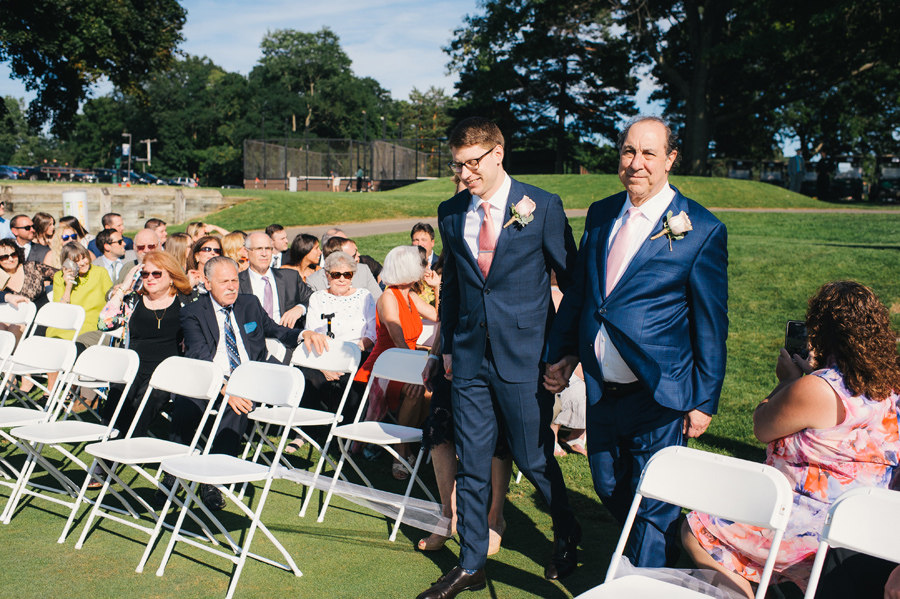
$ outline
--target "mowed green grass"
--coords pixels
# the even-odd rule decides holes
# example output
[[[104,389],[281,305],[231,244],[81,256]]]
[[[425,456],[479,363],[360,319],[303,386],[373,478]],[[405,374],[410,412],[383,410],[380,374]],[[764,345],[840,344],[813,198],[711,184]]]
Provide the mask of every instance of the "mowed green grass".
[[[900,227],[900,215],[850,215],[721,213],[729,232],[729,333],[727,371],[719,412],[707,433],[694,446],[761,462],[765,449],[752,435],[751,412],[775,384],[774,365],[788,319],[803,318],[807,299],[825,282],[849,277],[871,286],[895,315],[900,312],[900,247],[895,233]],[[404,525],[395,544],[388,541],[389,528],[385,518],[337,498],[322,524],[316,524],[314,512],[322,498],[317,496],[306,519],[298,519],[301,489],[281,480],[274,485],[263,518],[291,552],[304,574],[302,579],[260,563],[247,562],[236,597],[413,597],[456,563],[459,546],[453,541],[442,551],[425,555],[414,550],[414,543],[425,533]],[[92,533],[82,551],[73,549],[83,518],[65,544],[55,544],[64,522],[63,508],[31,499],[0,532],[4,537],[0,557],[6,565],[0,573],[0,586],[12,597],[44,597],[62,592],[71,597],[223,597],[232,568],[228,562],[179,544],[162,579],[153,575],[165,547],[157,546],[143,574],[133,573],[147,539],[122,525],[106,523]],[[578,572],[561,583],[543,581],[542,572],[550,547],[550,519],[528,482],[512,486],[505,512],[509,527],[500,553],[489,559],[490,596],[503,598],[538,597],[561,598],[578,594],[601,582],[619,531],[594,494],[585,458],[569,456],[560,460],[578,516],[585,528]],[[361,251],[381,259],[394,246],[408,243],[407,233],[358,238]],[[364,466],[380,486],[398,491],[403,487],[388,476],[389,461],[385,459]],[[258,554],[275,556],[266,539],[258,534],[253,543]],[[231,530],[242,531],[243,521],[231,507],[225,521]],[[584,226],[584,218],[571,220],[577,240]],[[430,465],[423,467],[426,478],[434,489]],[[305,453],[294,461],[299,466],[309,466]],[[16,455],[7,444],[1,451]],[[9,491],[0,487],[0,497],[5,498]]]

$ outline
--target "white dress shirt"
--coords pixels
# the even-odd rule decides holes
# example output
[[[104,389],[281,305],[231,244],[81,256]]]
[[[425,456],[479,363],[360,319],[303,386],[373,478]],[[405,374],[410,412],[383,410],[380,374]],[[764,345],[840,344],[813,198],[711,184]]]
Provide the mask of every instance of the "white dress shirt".
[[[213,359],[213,363],[219,366],[227,376],[231,374],[231,369],[226,347],[224,327],[225,321],[225,315],[222,311],[223,307],[210,296],[210,298],[215,315],[219,334],[219,339],[215,355]],[[251,360],[250,359],[242,340],[242,336],[240,327],[237,322],[233,310],[231,310],[230,315],[231,324],[234,332],[239,356],[242,364]]]
[[[116,282],[120,273],[124,265],[124,261],[120,258],[113,261],[109,260],[105,255],[101,255],[97,260],[98,265],[102,266],[106,269],[110,276],[111,281]]]
[[[259,299],[261,305],[264,307],[264,293],[265,285],[262,278],[268,279],[272,290],[273,304],[273,312],[272,319],[276,322],[280,322],[281,317],[279,299],[275,283],[275,279],[271,268],[267,270],[266,275],[260,275],[251,268],[248,271],[253,294]]]
[[[616,274],[615,281],[619,280],[642,245],[655,232],[652,230],[674,198],[675,192],[667,183],[662,190],[639,207],[640,213],[633,218],[639,219],[634,223],[638,227],[632,242],[627,251],[619,272]],[[594,345],[597,358],[604,380],[615,383],[630,383],[638,379],[625,362],[617,349],[608,337],[605,325],[601,325]],[[613,225],[607,244],[607,251],[611,248],[617,233],[625,223],[627,212],[633,205],[629,196]],[[604,280],[601,276],[600,285],[604,284]]]
[[[482,199],[473,193],[471,202],[465,218],[464,233],[464,239],[476,260],[479,254],[479,248],[478,237],[483,218],[481,207]],[[509,214],[508,203],[508,198],[511,186],[511,178],[504,173],[504,180],[497,192],[488,200],[491,206],[491,214],[494,224],[495,235],[499,238],[505,218]]]

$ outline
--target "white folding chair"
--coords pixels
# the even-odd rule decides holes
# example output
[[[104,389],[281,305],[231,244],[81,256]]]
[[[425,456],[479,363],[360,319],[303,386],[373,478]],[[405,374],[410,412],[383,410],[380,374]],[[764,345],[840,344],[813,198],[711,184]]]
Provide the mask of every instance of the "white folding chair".
[[[0,304],[0,322],[7,324],[23,325],[23,338],[29,335],[37,310],[36,305],[32,302],[23,302],[16,306],[6,303]]]
[[[358,442],[379,445],[402,464],[410,473],[409,482],[404,495],[398,506],[399,510],[389,540],[394,542],[414,484],[416,481],[431,501],[435,501],[434,497],[417,475],[424,453],[424,448],[421,444],[414,465],[402,458],[391,446],[406,443],[417,443],[421,441],[422,431],[417,428],[379,422],[359,421],[364,413],[369,395],[376,378],[413,384],[422,384],[421,374],[427,360],[427,352],[393,348],[382,353],[376,361],[355,418],[352,424],[338,426],[333,429],[333,436],[337,440],[341,455],[317,521],[322,522],[345,461],[346,460],[370,489],[374,487],[348,454],[346,442]]]
[[[423,330],[417,341],[417,346],[431,347],[434,343],[440,324],[438,322],[425,319],[422,319]]]
[[[89,445],[85,450],[95,458],[90,472],[99,464],[106,476],[75,547],[82,547],[96,517],[106,518],[143,532],[153,539],[155,527],[163,523],[165,512],[158,512],[116,473],[120,465],[129,467],[156,488],[169,492],[158,479],[161,474],[161,470],[154,476],[147,472],[143,465],[160,463],[164,459],[192,454],[224,381],[222,370],[212,362],[190,359],[176,356],[165,359],[155,370],[130,427],[124,437]],[[156,389],[206,401],[207,405],[197,430],[189,445],[148,437],[132,437],[151,393]],[[102,502],[112,482],[117,484],[145,510],[153,521],[154,527],[144,525],[137,513],[131,512],[131,520],[119,517],[104,506]],[[206,538],[217,544],[215,538],[203,522],[191,514],[192,518],[201,528]],[[136,571],[141,572],[152,547],[149,542]],[[63,543],[66,535],[62,535],[58,542]],[[176,497],[173,501],[180,506],[181,502]]]
[[[2,387],[10,386],[13,373],[25,369],[60,373],[43,406],[36,404],[32,407],[14,406],[0,406],[0,435],[24,452],[28,452],[19,442],[4,429],[8,429],[50,421],[58,418],[63,408],[64,399],[69,390],[68,374],[75,361],[77,352],[74,342],[66,340],[41,337],[30,337],[22,340],[12,355],[4,363]],[[0,482],[4,485],[14,489],[23,472],[16,468],[4,457],[0,457],[0,463],[10,472],[17,483]],[[5,479],[10,477],[0,469]]]
[[[214,441],[210,437],[203,454],[164,459],[161,465],[162,470],[176,477],[176,483],[169,492],[165,512],[180,485],[186,492],[186,498],[157,572],[158,577],[162,575],[176,543],[181,541],[229,560],[235,564],[226,599],[232,598],[247,557],[290,571],[297,577],[302,575],[288,552],[260,520],[272,482],[279,474],[279,458],[291,433],[305,385],[303,374],[294,367],[262,362],[244,362],[234,370],[228,382],[226,393],[277,409],[284,408],[288,410],[280,439],[271,462],[268,466],[227,455],[209,453]],[[251,520],[243,546],[238,545],[220,522],[205,510],[206,515],[223,534],[236,555],[231,555],[208,545],[183,537],[182,526],[192,504],[204,505],[195,493],[198,484],[214,485]],[[275,545],[287,563],[280,563],[249,551],[257,527]],[[245,504],[227,486],[254,483],[264,483],[253,510]],[[212,430],[217,430],[223,414],[227,407],[227,397],[222,403]],[[161,527],[158,523],[154,534],[159,535]]]
[[[28,453],[28,458],[0,518],[5,525],[9,523],[20,500],[25,495],[41,498],[62,505],[71,506],[73,515],[82,499],[92,478],[85,463],[75,455],[80,447],[87,443],[107,440],[114,431],[113,425],[121,407],[121,401],[108,425],[71,420],[61,420],[24,426],[13,429],[9,434],[21,441],[21,445]],[[123,397],[127,394],[139,366],[139,356],[131,350],[94,346],[86,349],[76,361],[69,376],[70,381],[82,377],[126,385]],[[74,463],[88,475],[80,488],[69,476],[41,454],[48,445],[63,455],[69,463]],[[59,482],[60,488],[50,490],[51,494],[39,492],[49,488],[41,486],[32,490],[30,480],[37,464]],[[75,445],[71,451],[63,445]],[[67,525],[63,535],[69,530]]]
[[[85,310],[80,306],[71,304],[49,303],[44,306],[38,311],[33,320],[32,325],[25,339],[35,337],[36,327],[43,326],[73,331],[73,339],[77,336],[77,332],[81,330],[85,317]],[[44,393],[49,395],[50,391],[47,386],[37,381],[34,377],[40,375],[47,375],[51,373],[22,364],[13,370],[13,375],[29,380]],[[37,403],[28,394],[21,392],[12,383],[4,386],[3,394],[0,400],[0,405],[6,405],[10,393],[25,404],[36,407]]]
[[[860,487],[848,491],[839,496],[829,510],[811,573],[809,584],[804,599],[813,599],[819,582],[827,551],[832,548],[845,548],[893,562],[900,563],[900,492],[884,488]]]
[[[683,447],[670,447],[659,451],[648,461],[641,475],[636,494],[603,584],[580,595],[578,599],[620,598],[624,599],[691,598],[706,597],[702,593],[673,585],[657,579],[636,575],[632,575],[616,578],[616,573],[641,501],[645,497],[685,507],[737,522],[774,530],[774,536],[755,599],[761,599],[765,596],[792,505],[791,487],[786,477],[776,469],[766,465]]]

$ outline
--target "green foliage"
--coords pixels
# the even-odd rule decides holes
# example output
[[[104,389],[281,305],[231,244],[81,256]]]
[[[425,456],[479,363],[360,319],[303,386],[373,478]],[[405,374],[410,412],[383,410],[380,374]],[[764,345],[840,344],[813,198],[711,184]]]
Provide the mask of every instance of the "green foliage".
[[[56,134],[65,136],[80,102],[86,98],[89,86],[105,76],[118,88],[130,94],[140,94],[139,85],[149,72],[167,67],[172,61],[174,49],[183,38],[181,32],[187,13],[175,0],[88,0],[84,1],[66,0],[4,0],[0,5],[0,60],[9,62],[15,77],[24,81],[28,89],[38,93],[29,110],[30,123],[37,126],[51,120]]]

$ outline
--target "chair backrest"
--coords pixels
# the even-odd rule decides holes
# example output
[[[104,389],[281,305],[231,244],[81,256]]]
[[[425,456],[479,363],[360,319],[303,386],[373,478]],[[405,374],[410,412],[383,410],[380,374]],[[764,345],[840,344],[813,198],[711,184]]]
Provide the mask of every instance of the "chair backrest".
[[[291,365],[307,367],[318,370],[348,373],[352,373],[356,371],[359,365],[361,357],[361,352],[357,344],[350,342],[343,342],[339,343],[332,341],[329,350],[320,355],[308,351],[304,343],[300,345],[294,350],[291,361]]]
[[[77,357],[77,350],[74,341],[54,338],[40,337],[29,337],[21,341],[11,357],[11,361],[16,364],[44,372],[68,372],[72,367]]]
[[[425,319],[422,319],[423,330],[417,341],[417,345],[431,347],[434,342],[439,324],[438,322]]]
[[[224,375],[221,369],[212,362],[175,356],[166,359],[155,369],[150,381],[150,387],[184,396],[210,401],[217,397],[224,380]]]
[[[131,350],[99,345],[89,347],[78,357],[72,369],[74,375],[91,379],[113,383],[126,384],[132,381],[138,370],[140,361],[137,353]]]
[[[1,363],[11,356],[16,346],[16,337],[12,332],[0,330],[0,363]]]
[[[0,322],[8,324],[20,324],[25,325],[26,332],[34,319],[37,312],[36,305],[32,302],[24,302],[16,306],[6,303],[0,304]]]
[[[640,495],[750,525],[783,530],[786,526],[792,505],[792,491],[786,477],[774,467],[684,447],[668,447],[654,454],[645,466],[637,490]]]
[[[84,323],[85,317],[85,310],[81,306],[73,304],[65,304],[57,302],[52,302],[43,306],[37,313],[34,319],[34,327],[41,326],[56,328],[65,330],[80,331]]]
[[[280,362],[283,362],[286,356],[287,350],[286,346],[277,339],[267,337],[265,340],[267,350],[269,355],[273,357]]]
[[[395,348],[387,350],[378,357],[373,368],[371,376],[405,383],[422,384],[422,374],[427,360],[428,352]]]
[[[827,516],[821,539],[827,542],[830,547],[842,547],[890,561],[900,563],[900,492],[882,488],[863,487],[850,490],[840,496],[832,505]]]
[[[299,370],[290,366],[263,362],[255,362],[251,361],[240,364],[232,373],[227,385],[227,392],[229,396],[236,396],[262,404],[293,407],[299,405],[305,386],[305,378]]]

